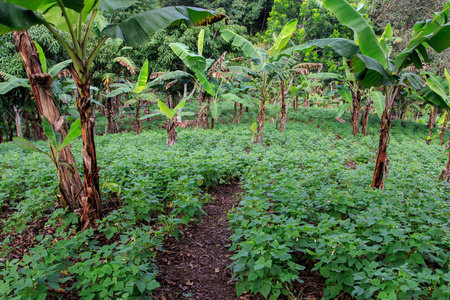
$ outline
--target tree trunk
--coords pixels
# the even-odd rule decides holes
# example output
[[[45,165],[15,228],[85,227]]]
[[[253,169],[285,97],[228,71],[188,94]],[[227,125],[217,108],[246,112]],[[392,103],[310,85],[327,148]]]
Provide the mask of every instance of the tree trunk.
[[[140,100],[137,100],[139,101],[135,104],[136,106],[135,115],[136,133],[137,135],[141,134],[141,128],[140,111]]]
[[[118,133],[118,126],[116,118],[117,116],[115,107],[117,99],[117,97],[111,97],[106,99],[106,109],[108,124],[108,133],[115,134],[113,133]],[[106,93],[110,95],[111,91],[109,80],[106,83]]]
[[[258,119],[258,127],[257,132],[256,143],[263,143],[263,132],[264,124],[265,112],[266,108],[265,105],[266,97],[265,99],[265,94],[261,94],[261,104]]]
[[[215,121],[215,120],[212,116],[211,118],[211,129],[214,129]]]
[[[176,125],[174,121],[173,120],[169,120],[168,122],[167,129],[167,135],[168,133],[167,142],[167,146],[171,146],[176,144],[177,140],[177,136]]]
[[[351,119],[352,127],[352,132],[355,137],[358,132],[359,132],[358,124],[360,116],[361,106],[361,93],[358,89],[356,93],[352,93],[352,105],[353,107]]]
[[[382,116],[380,126],[380,131],[379,144],[377,156],[372,184],[372,188],[383,189],[384,187],[384,183],[383,178],[386,172],[386,179],[388,174],[389,159],[387,155],[387,150],[389,138],[389,134],[391,125],[391,121],[392,105],[397,93],[398,89],[397,87],[394,92],[389,93],[390,87],[386,89],[386,104],[385,109]]]
[[[8,128],[9,136],[8,141],[12,141],[14,136],[13,131],[13,125],[14,121],[12,117],[10,116],[8,116],[7,119]]]
[[[232,123],[235,124],[236,124],[237,107],[237,105],[239,103],[235,102],[234,102],[234,107],[233,116]]]
[[[17,137],[19,137],[23,138],[23,134],[22,127],[21,118],[20,114],[22,110],[22,108],[20,109],[18,109],[14,104],[13,107],[15,117],[16,133]]]
[[[430,145],[432,139],[432,135],[434,127],[437,117],[438,112],[438,108],[437,107],[433,107],[432,114],[431,112],[429,122],[427,127],[429,128],[429,134],[427,139],[426,140],[427,145]]]
[[[99,184],[99,177],[98,173],[100,169],[97,165],[96,151],[94,137],[95,119],[91,108],[90,93],[90,83],[93,73],[86,79],[81,79],[77,72],[72,68],[72,76],[77,86],[78,92],[76,103],[77,108],[80,115],[83,146],[82,150],[84,171],[84,188],[86,192],[86,196],[82,198],[82,203],[81,208],[78,212],[82,222],[82,230],[89,228],[97,228],[96,219],[100,219],[103,215],[102,211]]]
[[[363,112],[361,120],[362,121],[361,134],[364,136],[368,135],[367,134],[368,124],[370,113],[370,107],[372,103],[371,101],[367,103],[366,104],[366,105]]]
[[[294,107],[295,110],[298,114],[299,106],[299,96],[295,96]]]
[[[60,116],[54,102],[52,90],[52,80],[50,74],[44,74],[41,67],[38,52],[27,31],[15,31],[13,34],[17,51],[19,52],[24,63],[25,69],[33,92],[40,115],[46,118],[51,124],[54,130],[60,133],[62,140],[67,136],[67,126],[64,117]],[[85,194],[79,173],[71,150],[71,146],[69,145],[60,151],[59,160],[58,173],[59,187],[61,194],[61,200],[63,208],[69,206],[71,211],[73,212],[80,207],[81,200]]]
[[[25,138],[30,139],[31,137],[31,133],[29,124],[28,115],[26,111],[24,113],[25,129],[25,135],[24,133]]]
[[[240,102],[239,104],[239,111],[238,120],[238,124],[242,123],[241,122],[241,119],[243,111],[243,106]]]
[[[442,146],[443,145],[444,135],[445,137],[445,132],[447,125],[447,124],[449,117],[449,112],[447,111],[445,111],[445,117],[444,122],[441,133],[440,137],[441,141],[440,145]]]
[[[38,122],[39,120],[39,113],[36,117],[33,112],[31,123],[31,125],[33,134],[33,138],[36,142],[37,141],[41,139],[41,129]]]
[[[200,88],[198,99],[198,105],[197,118],[196,123],[195,130],[199,130],[198,129],[201,125],[202,116],[202,112],[203,94],[203,88]]]
[[[205,130],[209,129],[208,112],[208,108],[207,108],[202,111],[202,117],[201,115],[203,126],[203,127]],[[211,98],[207,97],[208,106],[210,103],[210,99]]]
[[[303,107],[310,107],[309,94],[306,94],[305,97],[304,104],[303,102]]]
[[[286,101],[285,84],[283,79],[281,82],[281,111],[280,128],[280,132],[284,132],[286,129]]]

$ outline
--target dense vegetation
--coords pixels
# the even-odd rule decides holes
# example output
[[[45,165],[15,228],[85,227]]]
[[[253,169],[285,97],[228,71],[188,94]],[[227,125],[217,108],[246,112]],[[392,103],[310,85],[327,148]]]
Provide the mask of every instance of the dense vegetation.
[[[413,0],[395,4],[388,1],[307,0],[295,2],[282,0],[226,1],[120,1],[0,0],[0,221],[0,299],[45,299],[53,297],[91,299],[148,299],[160,286],[158,257],[170,237],[183,238],[183,231],[203,220],[203,208],[211,199],[210,188],[238,182],[243,191],[239,203],[229,213],[231,263],[237,296],[261,295],[267,299],[302,299],[305,274],[316,274],[316,295],[328,299],[448,299],[450,295],[450,263],[448,235],[450,156],[444,149],[450,112],[450,76],[443,58],[450,45],[448,37],[450,2]],[[423,9],[420,14],[413,7],[420,4]],[[179,4],[207,8],[183,7]]]

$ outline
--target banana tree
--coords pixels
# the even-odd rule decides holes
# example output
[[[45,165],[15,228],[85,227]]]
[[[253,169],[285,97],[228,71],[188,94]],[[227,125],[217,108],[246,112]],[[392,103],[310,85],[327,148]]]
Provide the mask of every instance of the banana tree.
[[[73,62],[72,76],[77,86],[78,94],[76,103],[81,119],[83,145],[84,185],[91,218],[96,219],[103,217],[99,187],[99,171],[94,140],[94,134],[95,120],[92,114],[90,91],[90,82],[93,75],[92,64],[99,51],[109,38],[122,38],[127,46],[135,46],[149,42],[152,34],[173,24],[177,25],[183,23],[196,26],[205,25],[222,20],[226,15],[202,9],[187,7],[166,7],[137,14],[114,24],[107,24],[101,12],[109,12],[119,9],[124,9],[138,2],[137,0],[124,1],[112,0],[77,0],[73,1],[55,0],[42,1],[38,0],[0,0],[0,33],[25,29],[35,25],[44,25],[62,45]],[[90,36],[92,32],[100,34],[100,42],[92,48],[89,44]],[[57,30],[66,31],[69,35],[68,39]]]
[[[177,135],[175,118],[178,112],[184,107],[187,100],[193,96],[188,96],[180,101],[177,106],[172,109],[166,106],[163,102],[159,100],[157,101],[159,110],[158,112],[144,116],[141,119],[149,118],[158,115],[163,114],[167,119],[167,135],[168,133],[167,142],[167,146],[172,146],[176,144],[177,140]],[[181,115],[193,115],[196,113],[186,112],[180,112]]]
[[[216,80],[211,80],[211,74],[207,74],[207,71],[211,68],[214,61],[213,59],[207,59],[203,56],[204,36],[204,32],[203,30],[199,32],[197,47],[197,53],[193,52],[185,45],[181,43],[172,43],[169,45],[174,53],[181,59],[185,66],[194,72],[196,79],[195,85],[200,85],[198,104],[198,116],[197,127],[202,122],[205,130],[208,126],[206,110],[209,108],[215,108],[210,111],[213,115],[213,120],[217,118],[217,105],[216,101],[209,103],[210,101],[203,103],[204,93],[205,92],[214,99],[219,90]]]
[[[263,133],[266,105],[266,101],[268,97],[269,89],[275,79],[276,71],[277,69],[275,63],[283,57],[290,55],[296,52],[308,49],[310,50],[313,48],[302,45],[291,47],[283,51],[296,29],[297,21],[296,19],[287,23],[283,28],[281,32],[272,46],[267,52],[254,46],[253,44],[243,37],[227,29],[223,29],[221,32],[222,37],[228,42],[232,40],[232,46],[240,47],[246,56],[252,60],[250,69],[242,68],[243,71],[248,73],[254,77],[254,83],[260,94],[260,107],[258,119],[258,125],[256,141],[258,143],[263,143]]]
[[[414,64],[417,69],[423,68],[422,61],[429,62],[429,58],[426,50],[427,46],[440,53],[450,46],[450,23],[448,23],[448,13],[450,6],[450,2],[445,4],[442,12],[435,13],[433,19],[416,23],[413,35],[406,48],[396,56],[395,61],[390,60],[391,52],[384,37],[378,38],[366,20],[345,0],[324,0],[322,5],[333,12],[342,24],[351,28],[355,34],[355,41],[344,39],[327,39],[312,41],[308,44],[320,47],[330,46],[345,58],[350,58],[350,69],[362,86],[367,87],[383,87],[385,96],[385,108],[382,116],[378,151],[373,179],[371,187],[380,189],[384,187],[383,177],[389,163],[387,152],[393,104],[399,91],[399,87],[401,76],[410,64]],[[409,81],[412,85],[416,80],[413,75],[409,74]]]
[[[437,110],[439,107],[445,111],[444,127],[448,121],[450,110],[450,75],[445,68],[445,76],[446,80],[443,80],[440,76],[427,72],[425,73],[427,77],[426,80],[427,85],[423,88],[417,93],[415,95],[426,103],[430,104]],[[446,167],[441,173],[439,180],[445,179],[448,183],[450,180],[450,151]],[[445,127],[442,129],[445,130]]]
[[[220,107],[219,100],[224,99],[227,101],[232,101],[242,103],[248,105],[245,100],[237,96],[231,92],[227,93],[225,92],[232,89],[231,84],[226,83],[231,81],[235,74],[228,72],[223,72],[216,70],[221,68],[225,58],[225,52],[215,63],[213,59],[207,59],[202,55],[203,49],[203,31],[201,31],[198,40],[198,51],[196,54],[185,45],[180,43],[172,43],[169,45],[174,52],[183,62],[186,66],[194,72],[196,79],[196,85],[201,85],[198,115],[198,119],[206,117],[207,108],[210,112],[212,117],[212,127],[213,129],[215,120],[218,120],[220,113]],[[210,101],[202,103],[203,90],[210,96]],[[205,129],[206,128],[207,120],[202,120]],[[226,90],[225,85],[229,85]]]
[[[146,60],[143,65],[139,74],[138,79],[136,83],[128,82],[123,84],[123,83],[112,84],[111,87],[116,88],[116,89],[107,95],[107,98],[115,97],[122,94],[126,93],[131,95],[131,99],[124,103],[126,107],[127,105],[134,106],[134,116],[136,128],[136,134],[140,134],[142,129],[141,128],[141,123],[140,112],[142,101],[157,101],[156,95],[148,91],[152,83],[147,84],[148,74],[149,74],[148,67],[148,60]]]

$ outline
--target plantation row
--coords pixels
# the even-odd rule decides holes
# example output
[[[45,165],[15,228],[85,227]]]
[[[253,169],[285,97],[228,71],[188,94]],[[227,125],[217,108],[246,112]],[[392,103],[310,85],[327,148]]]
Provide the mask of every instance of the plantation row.
[[[240,204],[229,216],[234,233],[232,237],[234,256],[233,270],[237,279],[237,293],[253,292],[276,299],[280,294],[297,293],[289,287],[298,279],[303,260],[311,260],[315,267],[326,280],[325,298],[333,298],[343,293],[349,294],[358,299],[448,298],[450,274],[448,268],[448,183],[438,183],[437,178],[445,160],[441,147],[434,145],[423,147],[426,126],[410,122],[396,121],[393,128],[390,171],[385,191],[370,189],[370,172],[375,155],[376,131],[364,138],[351,136],[348,125],[335,122],[333,110],[303,109],[295,115],[285,134],[280,134],[272,124],[268,126],[264,145],[252,145],[248,124],[234,126],[222,125],[214,131],[181,130],[178,145],[171,148],[165,147],[165,134],[160,130],[145,132],[139,137],[129,134],[108,135],[97,139],[102,169],[101,184],[106,192],[102,195],[111,209],[108,216],[100,222],[98,231],[76,232],[77,216],[59,209],[53,212],[55,183],[50,166],[42,154],[24,152],[10,143],[0,146],[2,175],[0,186],[2,193],[1,211],[13,213],[2,230],[9,235],[2,243],[2,256],[9,260],[1,263],[0,291],[4,299],[43,299],[61,288],[89,299],[93,297],[123,299],[148,295],[160,284],[154,279],[159,269],[152,262],[165,237],[177,234],[179,228],[201,218],[202,203],[208,199],[201,189],[239,179],[245,191]],[[8,243],[21,236],[28,236],[31,230],[36,231],[29,243],[35,245],[22,260],[14,259],[14,244]],[[46,224],[40,228],[34,227],[34,220],[40,220]],[[370,121],[372,128],[378,122],[375,118]],[[74,144],[75,152],[81,146],[78,142]],[[123,205],[115,211],[119,200]]]

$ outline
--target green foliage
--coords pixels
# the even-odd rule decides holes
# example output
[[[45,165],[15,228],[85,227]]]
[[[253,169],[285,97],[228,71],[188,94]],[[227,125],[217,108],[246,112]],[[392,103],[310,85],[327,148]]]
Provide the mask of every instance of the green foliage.
[[[295,45],[302,43],[305,40],[311,40],[325,38],[348,38],[352,36],[352,32],[346,27],[341,25],[338,20],[315,0],[294,1],[282,0],[275,0],[267,22],[267,29],[261,37],[265,44],[272,44],[281,31],[284,24],[293,19],[299,19],[297,27],[304,30],[303,35],[300,31],[295,34],[292,39]],[[319,53],[315,52],[306,55],[302,55],[302,60],[306,62],[324,63],[324,71],[337,71],[341,68],[338,56],[330,49],[325,49]]]

